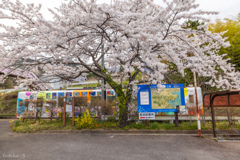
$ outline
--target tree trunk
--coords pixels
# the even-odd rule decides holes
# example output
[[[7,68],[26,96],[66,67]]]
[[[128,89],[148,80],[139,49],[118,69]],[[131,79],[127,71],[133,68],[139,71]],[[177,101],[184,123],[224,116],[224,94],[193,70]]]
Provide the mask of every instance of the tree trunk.
[[[120,118],[119,121],[119,127],[121,128],[127,125],[128,125],[128,116],[129,112],[128,109],[129,109],[128,107],[131,100],[131,91],[129,90],[127,90],[126,96],[123,98],[125,99],[119,100],[121,104],[122,105],[119,105],[120,114],[119,117]]]
[[[122,86],[122,84],[119,84],[113,81],[110,75],[107,75],[107,79],[106,80],[109,85],[113,88],[117,95],[119,103],[119,119],[118,124],[121,128],[127,125],[128,123],[128,106],[131,100],[132,90],[132,86],[126,89],[126,95],[124,92]]]
[[[52,115],[53,115],[52,111],[50,111],[50,121],[52,121]]]
[[[126,111],[125,109],[125,111],[121,116],[121,118],[119,122],[118,126],[121,128],[127,125],[128,123],[128,113]],[[119,117],[120,117],[120,116],[119,115]]]
[[[127,125],[128,115],[127,111],[128,109],[128,104],[126,102],[126,97],[122,95],[124,95],[125,94],[121,91],[123,93],[119,93],[119,91],[116,91],[118,96],[119,104],[119,119],[118,123],[120,124],[118,124],[120,128],[121,128]]]

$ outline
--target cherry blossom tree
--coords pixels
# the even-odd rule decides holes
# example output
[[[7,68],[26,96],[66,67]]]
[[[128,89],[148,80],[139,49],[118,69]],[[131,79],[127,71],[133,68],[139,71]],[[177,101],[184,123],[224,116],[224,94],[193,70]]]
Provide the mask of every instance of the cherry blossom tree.
[[[46,20],[41,13],[41,5],[36,6],[32,4],[25,5],[18,0],[14,3],[8,0],[3,0],[0,4],[0,19],[6,19],[14,21],[17,25],[11,26],[2,23],[1,26],[4,30],[0,35],[0,48],[1,58],[0,67],[6,68],[10,67],[14,69],[21,67],[29,71],[33,71],[40,68],[44,71],[45,75],[59,77],[57,78],[70,81],[86,73],[92,73],[100,78],[105,79],[109,86],[116,91],[119,102],[119,126],[123,126],[127,124],[128,116],[128,108],[133,91],[137,89],[135,85],[141,82],[162,85],[164,77],[169,71],[166,61],[176,64],[178,71],[184,76],[184,69],[189,68],[197,71],[199,75],[212,77],[209,83],[218,87],[235,88],[239,87],[239,72],[235,72],[234,68],[223,55],[217,55],[216,53],[220,48],[229,46],[229,43],[222,38],[220,34],[208,31],[208,20],[201,15],[217,14],[213,12],[202,11],[197,9],[199,5],[195,3],[195,0],[162,0],[166,4],[161,6],[154,3],[153,0],[116,0],[110,4],[99,4],[93,0],[69,0],[53,10],[49,9],[53,16],[53,20]],[[119,74],[117,68],[121,68],[124,78],[129,82],[125,91],[123,89],[122,83],[113,79],[113,75]],[[198,30],[194,30],[185,26],[183,22],[189,19],[202,21],[205,24],[198,26]],[[144,79],[139,80],[135,77],[140,73],[145,73]],[[104,55],[105,59],[105,69],[101,65],[101,60]],[[224,74],[218,74],[220,69]]]

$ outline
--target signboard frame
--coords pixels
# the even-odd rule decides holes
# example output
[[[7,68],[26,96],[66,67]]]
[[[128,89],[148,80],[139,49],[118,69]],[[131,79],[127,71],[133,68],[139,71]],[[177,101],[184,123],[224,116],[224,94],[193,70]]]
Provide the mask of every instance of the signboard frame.
[[[138,100],[138,111],[139,113],[146,112],[156,112],[154,113],[161,112],[177,112],[177,109],[152,109],[151,91],[151,89],[158,89],[157,85],[155,84],[151,84],[153,85],[138,85],[138,89],[139,89],[137,94]],[[180,88],[181,104],[181,106],[185,106],[184,88],[184,84],[161,84],[166,88]],[[143,104],[141,98],[141,92],[148,92],[149,102],[149,104]]]

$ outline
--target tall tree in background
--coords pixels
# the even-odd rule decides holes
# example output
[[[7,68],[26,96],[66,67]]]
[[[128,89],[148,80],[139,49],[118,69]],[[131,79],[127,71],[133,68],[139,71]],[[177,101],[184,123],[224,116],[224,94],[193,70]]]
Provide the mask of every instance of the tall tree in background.
[[[162,6],[157,5],[151,0],[116,0],[110,4],[99,4],[93,0],[89,1],[81,0],[70,0],[54,10],[50,10],[54,17],[53,20],[45,20],[40,11],[42,5],[36,6],[30,4],[24,5],[18,0],[14,4],[8,0],[3,0],[0,4],[0,19],[9,19],[17,22],[18,26],[8,26],[4,24],[0,25],[5,31],[0,34],[0,48],[1,58],[0,67],[6,67],[17,68],[21,66],[15,62],[20,58],[32,60],[21,63],[25,70],[33,70],[39,67],[43,70],[45,75],[54,76],[66,80],[71,80],[80,76],[84,73],[92,73],[97,76],[106,80],[110,87],[116,91],[119,102],[119,126],[126,126],[128,119],[128,109],[131,97],[137,89],[136,85],[142,80],[136,77],[140,72],[145,73],[144,78],[145,83],[152,84],[159,84],[163,83],[164,77],[169,71],[166,61],[175,65],[180,74],[184,75],[184,70],[188,69],[197,71],[199,75],[211,77],[209,84],[219,87],[233,87],[238,88],[240,84],[239,78],[240,72],[235,72],[233,67],[220,55],[216,54],[222,46],[226,48],[229,44],[218,34],[212,34],[208,29],[208,20],[200,16],[206,14],[213,14],[216,12],[208,12],[197,10],[199,5],[195,4],[195,0],[163,0],[166,5]],[[114,71],[108,72],[113,68],[122,67],[124,79],[128,80],[127,88],[124,93],[122,84],[113,80]],[[184,27],[182,22],[189,19],[194,20],[200,19],[205,24],[197,26],[198,30]],[[100,65],[101,59],[105,55],[105,69]],[[216,74],[218,65],[223,71],[223,75]]]
[[[176,64],[175,64],[171,62],[166,62],[168,65],[169,72],[165,74],[165,82],[171,84],[182,83],[186,86],[189,86],[194,84],[193,72],[192,72],[191,68],[188,68],[184,69],[184,75],[181,74],[178,70]],[[211,87],[211,85],[205,83],[207,82],[212,78],[199,75],[198,77],[197,75],[197,86],[201,87],[203,92],[204,93],[214,91],[215,91],[219,88],[213,87]],[[187,20],[183,26],[183,28],[187,29],[196,30],[200,30],[205,31],[202,29],[198,29],[199,26],[204,25],[204,23],[199,21],[200,20]],[[188,53],[188,56],[194,56],[194,54],[190,53]],[[190,35],[189,38],[190,38],[194,35]]]
[[[214,23],[209,24],[209,30],[214,33],[221,33],[221,34],[223,38],[227,38],[227,40],[230,44],[230,46],[225,48],[221,47],[220,51],[217,53],[221,55],[226,54],[225,58],[230,58],[230,63],[234,64],[236,69],[240,71],[240,13],[239,13],[237,18],[233,19],[224,19],[224,21],[219,20],[219,19]],[[169,67],[170,71],[166,76],[166,81],[170,83],[183,83],[186,85],[193,84],[193,74],[190,69],[185,69],[185,74],[183,77],[176,69],[176,65],[174,64],[170,64]],[[199,86],[202,88],[203,92],[208,92],[216,90],[218,90],[218,88],[209,86],[210,85],[205,84],[205,82],[209,81],[211,77],[197,76],[198,87]],[[193,21],[189,20],[185,23],[188,25],[184,28],[189,28],[193,29],[198,30],[198,26],[202,25],[202,22],[197,21],[199,20]],[[217,69],[219,70],[219,74],[221,74],[221,70]]]
[[[226,37],[230,44],[230,46],[226,48],[222,47],[218,53],[221,55],[227,53],[226,57],[231,59],[231,63],[234,64],[236,69],[239,70],[240,70],[240,12],[237,17],[238,18],[233,19],[229,19],[227,18],[222,21],[218,19],[215,23],[211,23],[209,26],[209,30],[214,33],[220,33],[225,31],[225,33],[221,36],[224,38]]]

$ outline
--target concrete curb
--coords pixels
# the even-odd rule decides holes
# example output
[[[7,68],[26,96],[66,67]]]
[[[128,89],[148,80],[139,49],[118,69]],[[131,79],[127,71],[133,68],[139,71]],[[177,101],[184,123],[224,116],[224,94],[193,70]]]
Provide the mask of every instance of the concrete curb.
[[[6,120],[13,119],[17,119],[16,116],[0,116],[0,120]]]
[[[198,131],[196,130],[116,130],[98,129],[83,129],[81,130],[45,130],[34,132],[37,133],[41,133],[66,134],[72,134],[70,133],[78,134],[76,133],[82,134],[80,133],[87,134],[106,134],[125,135],[187,135],[198,136]],[[211,136],[213,135],[213,131],[211,130],[202,130],[202,133],[201,131],[202,136]],[[229,135],[227,136],[236,136],[236,133],[232,130],[225,130],[223,131]]]
[[[196,134],[196,135],[198,134],[197,131],[193,130],[114,130],[96,129],[83,129],[81,130],[44,130],[36,132],[37,133],[84,133],[107,134],[111,133],[112,134]],[[212,134],[212,131],[210,130],[206,130],[202,131],[202,134]]]

